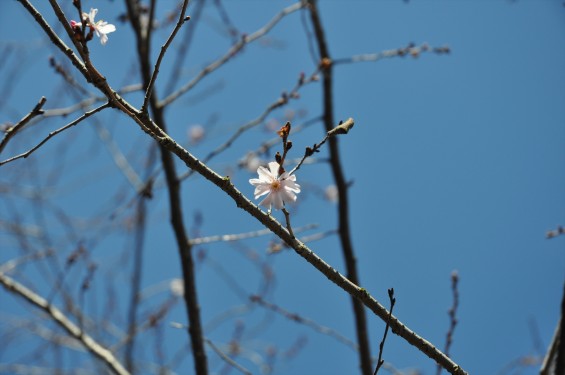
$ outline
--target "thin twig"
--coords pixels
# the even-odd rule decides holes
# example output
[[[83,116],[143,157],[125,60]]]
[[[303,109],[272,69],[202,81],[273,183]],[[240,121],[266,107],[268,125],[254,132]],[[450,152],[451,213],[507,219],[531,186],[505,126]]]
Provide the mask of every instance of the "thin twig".
[[[546,238],[549,239],[565,234],[565,229],[563,226],[559,226],[554,230],[550,230],[546,232]]]
[[[390,326],[390,322],[392,315],[392,313],[396,300],[394,296],[394,288],[388,289],[388,293],[390,304],[389,316],[387,320],[383,338],[379,345],[379,353],[377,361],[377,365],[373,374],[376,375],[381,367],[384,363],[382,356],[387,335]]]
[[[95,121],[94,126],[98,136],[104,143],[112,158],[115,164],[138,194],[140,194],[147,188],[147,184],[144,183],[134,169],[122,152],[119,147],[113,139],[111,133],[103,126]]]
[[[6,130],[3,138],[0,142],[0,153],[1,153],[10,139],[19,131],[31,120],[35,117],[43,114],[45,112],[42,108],[46,101],[46,98],[42,96],[39,101],[30,112],[26,115],[16,124],[10,127]]]
[[[295,237],[290,223],[290,217],[289,213],[284,206],[282,209],[283,215],[284,213],[286,223],[286,227],[288,231],[292,238],[294,238]]]
[[[446,335],[446,340],[444,352],[449,357],[449,351],[453,341],[453,337],[456,326],[458,322],[456,314],[459,303],[459,296],[458,285],[459,277],[457,271],[453,271],[451,275],[451,287],[453,298],[453,302],[452,306],[448,311],[450,321],[450,325],[448,331]],[[438,364],[436,374],[440,375],[442,370],[443,369]]]
[[[63,65],[58,63],[52,55],[49,59],[50,66],[54,68],[55,72],[60,75],[64,80],[67,84],[80,92],[85,95],[89,95],[88,91],[83,85],[76,81],[72,75],[63,67]]]
[[[164,107],[168,105],[190,90],[200,81],[206,76],[220,67],[230,60],[246,45],[258,39],[266,34],[284,17],[302,8],[305,4],[301,1],[285,8],[274,17],[264,26],[250,35],[244,37],[233,46],[230,49],[225,55],[205,67],[199,74],[186,84],[176,91],[172,93],[158,103],[158,107]]]
[[[307,158],[311,156],[315,153],[318,152],[322,145],[331,137],[340,134],[347,134],[349,130],[354,126],[354,121],[351,117],[345,122],[340,122],[340,124],[327,132],[325,136],[320,143],[314,144],[312,148],[307,147],[304,155],[297,165],[288,173],[291,175],[297,171],[302,165]]]
[[[5,287],[7,291],[11,292],[23,298],[36,307],[42,310],[46,313],[71,336],[83,344],[86,349],[106,364],[113,373],[121,375],[127,375],[129,373],[112,353],[106,348],[93,339],[93,338],[82,330],[75,324],[60,310],[56,307],[50,304],[43,298],[34,292],[3,273],[0,272],[0,283]]]
[[[0,273],[6,273],[11,272],[20,265],[32,261],[49,257],[53,256],[56,252],[52,249],[48,249],[44,251],[40,251],[33,253],[27,254],[21,257],[9,260],[1,264],[0,265]]]
[[[94,103],[99,102],[108,101],[108,98],[105,96],[92,96],[72,105],[67,107],[47,109],[44,110],[43,117],[66,116],[79,110],[84,110],[92,106]],[[131,84],[133,85],[128,85],[121,88],[116,91],[120,95],[133,92],[140,91],[143,89],[141,84]]]
[[[152,74],[147,87],[143,104],[141,108],[141,112],[147,113],[149,100],[152,93],[155,82],[158,75],[160,66],[163,59],[167,50],[172,42],[174,38],[184,23],[190,19],[190,15],[185,17],[186,9],[189,1],[184,1],[177,23],[174,28],[169,37],[163,46],[162,46],[159,54]]]
[[[49,133],[42,141],[35,146],[29,150],[21,154],[12,157],[3,161],[0,161],[0,166],[18,159],[22,158],[26,158],[48,141],[49,139],[71,127],[72,127],[94,114],[106,108],[110,107],[109,102],[103,105],[83,114],[83,115],[66,125],[54,131]]]
[[[244,367],[233,360],[219,349],[219,348],[215,346],[211,340],[207,339],[205,339],[205,341],[221,358],[223,360],[228,364],[243,373],[247,375],[252,375],[252,373]]]
[[[171,93],[180,77],[181,68],[184,66],[184,61],[188,53],[188,49],[192,44],[192,39],[195,33],[196,25],[198,25],[205,4],[205,0],[201,0],[191,3],[196,5],[192,9],[191,22],[185,29],[184,37],[179,44],[176,57],[166,86],[164,92],[166,96]]]
[[[253,295],[249,297],[251,301],[258,304],[263,307],[275,312],[294,322],[305,325],[320,333],[331,337],[351,348],[356,351],[358,350],[357,344],[333,329],[319,324],[313,320],[303,317],[296,313],[293,313],[277,305],[267,302],[261,296]]]

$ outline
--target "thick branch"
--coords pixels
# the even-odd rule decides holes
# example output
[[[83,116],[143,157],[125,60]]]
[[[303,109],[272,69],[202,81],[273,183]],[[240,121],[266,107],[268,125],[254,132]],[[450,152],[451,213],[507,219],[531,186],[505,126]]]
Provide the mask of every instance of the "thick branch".
[[[185,163],[187,167],[195,170],[205,178],[221,189],[232,198],[238,207],[244,210],[254,217],[295,250],[297,254],[301,256],[329,279],[353,297],[360,301],[384,321],[389,318],[389,312],[364,289],[355,284],[332,267],[319,257],[301,241],[291,236],[283,225],[272,216],[263,211],[246,197],[233,185],[228,177],[223,177],[209,168],[171,138],[165,135],[162,139],[155,137],[161,145],[171,151]],[[447,356],[429,342],[408,328],[393,315],[390,319],[390,325],[392,332],[404,338],[407,342],[416,347],[426,355],[435,361],[452,374],[463,375],[468,374]]]

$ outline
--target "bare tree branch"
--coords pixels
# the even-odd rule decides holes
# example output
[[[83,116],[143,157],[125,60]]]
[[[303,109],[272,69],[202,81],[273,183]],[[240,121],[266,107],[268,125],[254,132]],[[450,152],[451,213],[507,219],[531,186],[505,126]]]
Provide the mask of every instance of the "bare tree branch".
[[[109,350],[100,344],[75,324],[57,308],[49,303],[37,294],[0,271],[0,282],[6,290],[19,296],[46,313],[60,326],[70,335],[83,344],[85,348],[101,361],[105,363],[112,372],[119,375],[127,375],[129,373]]]
[[[283,18],[287,15],[292,13],[302,8],[305,4],[301,1],[285,8],[272,19],[262,28],[247,36],[245,36],[230,49],[224,56],[207,66],[194,78],[175,92],[172,93],[158,103],[158,107],[164,107],[168,105],[190,90],[206,76],[226,63],[240,51],[242,50],[244,46],[258,39],[266,34]]]
[[[41,115],[45,112],[42,108],[46,101],[46,97],[41,97],[41,98],[34,108],[15,125],[11,126],[6,130],[4,136],[0,142],[0,153],[1,153],[10,139],[15,135],[32,119],[37,116]]]
[[[64,126],[54,131],[49,133],[44,139],[35,146],[29,150],[25,152],[2,161],[0,161],[0,166],[18,159],[22,158],[26,158],[38,149],[50,139],[56,135],[79,123],[94,114],[110,106],[110,103],[105,104],[85,113],[81,116],[75,120]]]
[[[185,22],[189,20],[190,16],[183,17],[186,11],[186,6],[188,5],[188,1],[184,1],[180,14],[181,16],[178,21],[166,42],[161,48],[160,52],[157,59],[155,66],[147,87],[145,96],[143,104],[141,108],[141,112],[147,112],[148,103],[153,90],[154,85],[159,72],[159,69],[164,56],[177,33]]]

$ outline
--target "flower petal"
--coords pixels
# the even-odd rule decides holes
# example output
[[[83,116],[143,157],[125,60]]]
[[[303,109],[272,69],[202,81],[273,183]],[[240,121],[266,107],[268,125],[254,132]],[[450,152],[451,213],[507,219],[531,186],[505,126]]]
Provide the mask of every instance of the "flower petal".
[[[279,167],[279,164],[276,162],[269,162],[268,165],[271,172],[271,174],[275,179],[278,175]]]
[[[271,201],[275,208],[280,210],[281,209],[283,208],[283,198],[282,194],[283,190],[278,190],[280,191],[272,192],[271,193],[269,196],[271,196]]]
[[[285,185],[284,188],[289,191],[291,191],[295,193],[300,193],[301,191],[300,186],[298,184],[295,184],[291,185]]]
[[[257,186],[254,192],[255,198],[256,199],[270,192],[270,188],[269,185],[261,185]]]
[[[297,196],[292,192],[287,190],[282,190],[280,194],[282,198],[285,202],[294,202],[297,200]]]
[[[254,186],[261,185],[259,184],[264,184],[264,181],[260,179],[254,178],[253,179],[249,179],[249,183]]]
[[[260,202],[260,206],[261,205],[270,209],[271,205],[272,197],[272,195],[268,195]]]
[[[108,39],[107,35],[105,34],[100,34],[100,41],[102,45],[105,45],[107,43]],[[98,35],[98,30],[97,33]]]
[[[95,8],[91,8],[91,9],[88,15],[88,18],[91,23],[92,23],[96,22],[94,20],[96,15],[98,11],[99,10]]]
[[[115,25],[111,24],[105,24],[98,27],[98,31],[103,34],[107,34],[116,31],[116,29]]]
[[[263,181],[264,182],[269,183],[273,181],[275,177],[265,168],[266,167],[261,166],[257,169],[258,176],[259,174],[259,179]]]

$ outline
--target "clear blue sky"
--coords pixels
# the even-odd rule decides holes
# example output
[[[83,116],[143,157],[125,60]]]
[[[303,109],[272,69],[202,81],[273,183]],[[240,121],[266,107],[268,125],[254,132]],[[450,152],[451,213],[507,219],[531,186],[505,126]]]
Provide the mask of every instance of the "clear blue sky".
[[[320,1],[320,6],[332,57],[338,58],[402,47],[410,42],[451,47],[452,54],[439,56],[433,54],[337,66],[335,70],[335,112],[337,119],[355,118],[355,129],[340,141],[346,177],[354,182],[350,190],[353,243],[357,252],[362,286],[387,305],[387,288],[394,287],[397,299],[395,314],[406,325],[442,348],[448,324],[447,309],[451,306],[450,273],[456,269],[460,277],[458,323],[451,352],[455,361],[472,374],[496,374],[521,355],[540,354],[530,326],[534,325],[545,351],[557,323],[564,282],[564,237],[547,240],[544,232],[565,223],[565,8],[562,1]],[[292,89],[300,72],[310,73],[314,70],[299,12],[284,19],[262,44],[256,43],[167,110],[170,133],[186,144],[188,126],[205,123],[207,138],[190,150],[201,158],[242,124],[258,116],[282,91]],[[134,195],[94,131],[85,122],[54,141],[27,160],[0,167],[0,183],[4,184],[28,165],[48,170],[60,164],[56,201],[71,218],[112,211],[116,189],[121,188],[128,200]],[[18,120],[43,95],[48,97],[46,109],[70,105],[70,99],[61,97],[61,82],[48,66],[48,55],[62,59],[16,1],[0,3],[0,45],[6,55],[0,69],[0,86],[11,90],[0,101],[0,123]],[[349,297],[291,251],[269,257],[264,253],[271,237],[244,242],[276,271],[276,286],[267,299],[287,309],[355,338]],[[342,344],[275,315],[267,315],[273,325],[256,337],[250,333],[266,314],[261,308],[242,318],[247,329],[246,349],[259,351],[272,342],[283,351],[304,334],[309,341],[293,360],[277,368],[277,374],[355,374],[358,356]],[[230,307],[244,302],[210,265],[216,262],[233,271],[232,276],[248,295],[256,292],[260,274],[241,254],[243,246],[215,245],[206,247],[208,261],[199,265],[198,279],[204,322]],[[261,227],[220,192],[199,178],[191,178],[182,190],[189,228],[195,212],[203,213],[202,235],[251,231]],[[84,0],[85,7],[98,6],[100,17],[118,25],[105,48],[92,42],[93,60],[114,87],[139,82],[133,78],[131,30],[115,21],[124,8],[120,1]],[[151,219],[147,242],[144,288],[179,275],[178,261],[167,219],[167,199],[161,186],[150,206]],[[335,206],[320,197],[319,191],[332,182],[326,163],[303,166],[297,176],[304,189],[293,212],[293,225],[319,224],[318,232],[336,228]],[[213,7],[207,7],[183,74],[185,81],[228,49],[229,41],[218,32],[219,18]],[[239,31],[250,33],[263,25],[289,1],[229,1],[224,2],[227,11]],[[98,116],[124,152],[142,172],[144,133],[114,112]],[[253,189],[246,181],[254,175],[245,171],[228,172],[228,166],[272,136],[261,128],[251,132],[210,165],[221,173],[231,173],[238,188],[251,197]],[[94,250],[92,256],[101,266],[99,279],[118,266],[122,252],[133,243],[128,234],[110,233],[100,241],[82,237]],[[400,369],[417,368],[425,374],[435,373],[434,363],[393,334],[386,343],[384,358]],[[321,114],[320,84],[312,84],[301,90],[301,97],[287,108],[307,113],[295,123]],[[344,271],[337,236],[311,243],[312,249],[340,271]],[[59,118],[33,130],[38,136],[13,142],[0,157],[22,151],[68,120]],[[293,136],[295,157],[303,148],[322,139],[321,123]],[[0,262],[17,255],[18,243],[0,232]],[[232,320],[206,335],[217,343],[228,342],[234,329]],[[25,308],[2,290],[0,313],[15,314]],[[186,333],[165,327],[167,350],[184,345]],[[369,315],[373,350],[376,354],[384,326],[378,318]],[[13,216],[7,195],[0,206],[0,220]],[[185,322],[180,303],[167,320]],[[0,357],[0,364],[20,359],[16,349]],[[13,199],[23,217],[33,217],[33,210]],[[15,61],[20,60],[22,78],[10,81]],[[219,371],[224,365],[210,352],[211,369]],[[15,53],[7,54],[6,46],[19,43]],[[141,98],[132,94],[126,98],[138,106]],[[538,366],[525,369],[523,374],[537,374]],[[284,119],[284,109],[268,118]],[[53,224],[52,230],[62,236],[62,226]],[[103,298],[105,282],[99,280],[99,294]],[[64,255],[73,249],[69,244],[60,250]],[[241,362],[257,373],[250,361]]]

